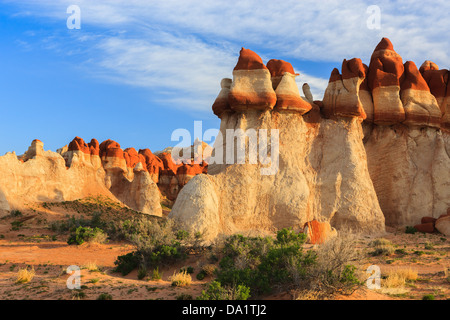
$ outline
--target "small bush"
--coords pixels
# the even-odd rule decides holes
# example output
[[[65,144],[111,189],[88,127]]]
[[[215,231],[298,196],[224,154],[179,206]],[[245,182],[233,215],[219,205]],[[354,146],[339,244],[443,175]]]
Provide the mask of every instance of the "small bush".
[[[99,243],[103,243],[105,242],[107,237],[103,230],[99,228],[81,227],[81,226],[76,229],[74,233],[71,234],[67,242],[70,245],[74,244],[79,245],[83,244],[84,242]]]
[[[413,270],[410,268],[406,269],[399,269],[389,272],[383,282],[383,286],[387,288],[402,288],[408,282],[413,282],[417,280],[418,276],[418,275],[417,271]]]
[[[269,237],[245,237],[241,235],[235,235],[226,239],[223,250],[224,256],[219,263],[219,268],[217,272],[217,278],[220,284],[230,287],[235,287],[242,285],[250,288],[253,294],[270,293],[275,286],[287,286],[292,285],[296,277],[303,277],[306,273],[306,269],[313,265],[315,260],[315,255],[313,251],[303,252],[302,245],[305,240],[305,235],[296,233],[290,229],[283,229],[278,232],[275,240]]]
[[[23,222],[19,221],[15,221],[11,222],[11,230],[13,231],[17,231],[23,226]]]
[[[86,297],[86,293],[80,290],[72,290],[72,300],[80,300],[85,298]]]
[[[113,298],[111,294],[103,293],[99,295],[97,299],[98,300],[113,300]]]
[[[250,296],[250,288],[242,285],[238,285],[237,287],[231,286],[233,287],[222,287],[221,283],[217,281],[213,281],[209,286],[207,290],[202,292],[202,294],[196,300],[247,300]]]
[[[432,250],[434,249],[434,245],[431,243],[427,242],[426,244],[425,242],[424,249],[428,250]]]
[[[369,245],[369,246],[374,247],[374,252],[373,250],[370,254],[373,256],[386,255],[390,255],[394,253],[395,252],[395,248],[394,247],[390,241],[382,238],[383,239],[379,239],[372,241]]]
[[[187,266],[189,267],[182,268],[181,267],[180,272],[185,272],[189,274],[193,274],[194,272],[194,268],[191,266]]]
[[[176,300],[193,300],[193,299],[192,295],[187,294],[183,293],[179,295],[176,298]]]
[[[417,232],[417,228],[416,230],[415,228],[410,226],[406,226],[405,233],[410,234],[414,234]]]
[[[395,252],[395,254],[406,255],[408,254],[405,249],[396,249]]]
[[[124,276],[128,274],[132,271],[139,266],[140,260],[140,259],[136,254],[135,252],[132,252],[125,255],[119,256],[118,257],[116,261],[114,263],[116,266],[114,270],[114,272],[119,272]]]
[[[199,272],[196,277],[198,281],[199,279],[200,281],[204,279],[206,276],[206,274],[203,270]]]
[[[82,268],[87,270],[91,272],[99,272],[100,270],[96,263],[96,262],[89,261],[85,263],[82,267]]]
[[[35,271],[34,268],[31,268],[31,270],[28,270],[28,267],[24,269],[19,269],[17,276],[16,283],[26,283],[31,281],[35,275]]]
[[[159,268],[155,268],[152,272],[152,280],[157,281],[157,280],[161,280],[162,278],[162,276],[159,271]]]
[[[21,211],[17,210],[13,210],[10,212],[10,216],[13,217],[19,217],[23,215]]]
[[[147,276],[148,272],[146,268],[142,267],[141,266],[138,270],[138,272],[137,276],[139,280],[141,280],[145,278]]]
[[[184,230],[178,230],[176,234],[177,241],[178,240],[183,240],[188,239],[189,235],[189,232],[188,232]]]
[[[211,276],[213,275],[216,270],[216,266],[213,264],[207,264],[203,266],[201,271],[205,273],[206,275]]]
[[[422,300],[435,300],[435,296],[432,294],[426,294],[428,295],[424,295],[422,298]]]

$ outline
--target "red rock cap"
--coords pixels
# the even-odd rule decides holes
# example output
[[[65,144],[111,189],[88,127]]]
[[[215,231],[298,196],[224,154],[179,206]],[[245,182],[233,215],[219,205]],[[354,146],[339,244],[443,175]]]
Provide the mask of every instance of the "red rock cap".
[[[404,75],[405,75],[404,80],[401,85],[401,90],[413,89],[416,90],[427,91],[429,92],[430,90],[427,83],[418,69],[414,62],[410,61],[407,61],[404,65],[405,72]]]
[[[268,61],[267,66],[267,67],[271,74],[271,77],[278,77],[283,76],[285,72],[292,73],[290,74],[296,75],[300,75],[297,73],[295,73],[293,66],[288,62],[281,60],[276,59],[272,59]]]
[[[248,49],[242,48],[240,52],[240,54],[237,65],[235,66],[234,70],[246,70],[263,69],[267,69],[262,60],[256,53]]]

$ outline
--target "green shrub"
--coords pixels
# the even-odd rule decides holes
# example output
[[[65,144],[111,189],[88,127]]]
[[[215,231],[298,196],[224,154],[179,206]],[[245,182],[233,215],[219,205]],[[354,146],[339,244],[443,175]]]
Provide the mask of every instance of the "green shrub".
[[[13,217],[19,217],[23,215],[21,211],[17,210],[13,210],[10,212],[10,216]]]
[[[152,280],[161,280],[162,278],[162,276],[159,271],[159,268],[155,268],[152,273]]]
[[[408,254],[405,249],[396,249],[395,252],[395,254],[407,255]]]
[[[405,233],[410,234],[414,234],[417,232],[417,228],[416,230],[415,228],[410,226],[406,226]]]
[[[191,266],[187,266],[189,267],[182,268],[181,267],[180,272],[186,272],[188,274],[193,274],[194,272],[194,268]]]
[[[178,230],[176,234],[176,238],[179,240],[183,240],[188,239],[189,235],[189,232],[188,232],[184,230]]]
[[[79,245],[83,244],[85,242],[94,242],[101,243],[105,242],[107,236],[106,235],[103,231],[102,229],[98,228],[82,227],[80,226],[70,235],[68,241],[66,242],[70,245],[74,244]]]
[[[135,251],[127,254],[118,257],[116,261],[114,263],[116,266],[114,270],[114,272],[119,272],[124,276],[128,274],[132,271],[139,266],[140,258],[136,255]]]
[[[113,300],[113,298],[111,294],[103,293],[99,295],[97,299],[98,300]]]
[[[423,300],[435,300],[435,296],[432,294],[426,294],[428,295],[424,295],[422,299]]]
[[[238,285],[237,287],[222,287],[221,283],[217,281],[212,281],[214,282],[210,283],[208,288],[206,291],[202,291],[202,294],[196,300],[247,300],[250,296],[250,288],[246,286],[242,285]]]
[[[388,240],[382,238],[373,241],[368,245],[374,247],[374,251],[373,251],[369,253],[373,256],[386,255],[390,255],[394,253],[395,249],[392,243]]]
[[[122,230],[127,230],[124,234],[127,239],[134,245],[135,249],[131,254],[138,259],[136,264],[134,258],[132,266],[126,261],[117,259],[116,264],[120,269],[122,263],[126,263],[125,270],[129,271],[130,266],[135,268],[139,265],[147,269],[153,269],[163,265],[169,265],[175,262],[183,260],[187,257],[187,253],[189,249],[189,244],[182,240],[178,240],[177,235],[185,233],[180,233],[174,229],[173,220],[168,220],[157,222],[153,222],[149,220],[141,219],[137,219],[122,223]]]
[[[142,267],[141,266],[138,270],[138,272],[137,276],[139,280],[141,280],[145,278],[147,276],[148,272],[146,268]]]
[[[206,272],[204,272],[203,270],[199,272],[196,276],[197,279],[201,281],[202,280],[205,278],[206,274]]]
[[[86,293],[80,290],[73,290],[72,293],[72,299],[76,300],[80,300],[86,297]]]
[[[292,283],[293,277],[299,275],[300,277],[306,274],[306,269],[313,265],[315,260],[315,255],[313,251],[303,252],[302,247],[306,237],[302,234],[297,234],[288,228],[278,231],[276,241],[268,237],[264,238],[258,237],[245,237],[241,235],[235,235],[230,237],[225,241],[224,250],[224,256],[219,263],[219,268],[217,272],[217,278],[220,283],[229,287],[235,287],[241,285],[248,287],[254,294],[270,293],[275,286],[286,285]]]
[[[19,221],[15,221],[11,222],[11,230],[13,231],[17,231],[23,226],[23,222]]]

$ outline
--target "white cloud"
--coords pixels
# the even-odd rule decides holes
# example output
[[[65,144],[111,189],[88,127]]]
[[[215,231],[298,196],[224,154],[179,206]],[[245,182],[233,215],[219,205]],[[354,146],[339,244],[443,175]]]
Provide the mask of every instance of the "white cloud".
[[[367,0],[339,1],[294,0],[279,2],[264,0],[254,0],[235,2],[222,0],[210,1],[178,0],[153,1],[59,0],[43,0],[39,1],[22,1],[19,8],[24,12],[60,20],[63,29],[67,15],[65,9],[73,3],[81,7],[82,28],[85,35],[96,30],[106,30],[95,41],[90,53],[92,70],[114,80],[138,86],[143,86],[166,92],[168,101],[185,105],[194,110],[207,110],[220,89],[219,83],[221,78],[230,77],[240,46],[256,48],[264,55],[283,56],[287,58],[335,62],[337,67],[343,59],[358,57],[367,63],[374,48],[381,38],[385,36],[391,39],[396,49],[405,60],[414,60],[418,66],[426,59],[432,60],[442,67],[449,67],[450,53],[450,38],[444,35],[450,30],[450,2],[443,0],[434,1],[433,5],[426,5],[420,0],[376,1],[381,10],[381,30],[371,30],[367,28],[367,7],[375,3]],[[310,75],[302,75],[297,82],[308,82],[316,99],[322,98],[328,80]]]

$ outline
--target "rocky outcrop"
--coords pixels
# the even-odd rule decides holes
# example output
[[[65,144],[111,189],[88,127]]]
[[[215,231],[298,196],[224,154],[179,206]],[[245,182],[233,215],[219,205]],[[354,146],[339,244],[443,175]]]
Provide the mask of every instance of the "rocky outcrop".
[[[377,193],[378,199],[388,225],[393,226],[415,225],[423,216],[438,217],[450,204],[450,139],[445,123],[445,115],[442,111],[446,93],[445,71],[440,70],[436,65],[430,62],[424,62],[419,71],[414,63],[409,61],[403,64],[402,58],[395,52],[391,42],[387,39],[383,39],[375,50],[363,84],[367,81],[367,86],[360,93],[364,92],[364,98],[360,97],[366,111],[372,108],[370,94],[373,98],[373,120],[369,117],[362,123],[365,135],[364,142],[367,155],[369,172]]]
[[[311,110],[312,106],[310,102],[305,101],[300,95],[299,89],[295,81],[295,77],[299,75],[295,73],[291,64],[282,60],[273,59],[267,62],[267,67],[270,72],[273,89],[275,90],[277,100],[275,107],[276,110],[285,110],[299,113],[301,115]]]
[[[64,158],[60,154],[49,151],[44,151],[42,142],[36,143],[36,139],[25,155],[17,157],[15,153],[8,153],[0,158],[0,204],[3,210],[7,210],[15,208],[21,208],[25,205],[36,202],[65,201],[73,200],[85,197],[89,195],[105,195],[114,199],[114,196],[104,184],[105,172],[97,169],[90,162],[86,162],[82,157],[74,156],[71,160],[71,167],[67,169]]]
[[[450,129],[450,82],[449,80],[450,74],[449,70],[445,69],[440,70],[438,66],[434,63],[430,61],[425,61],[420,68],[420,72],[427,83],[430,89],[430,91],[436,99],[441,111],[442,116],[440,125],[441,129],[449,131]]]
[[[271,110],[275,105],[277,100],[275,91],[273,90],[270,72],[257,54],[250,50],[242,48],[240,54],[238,62],[233,71],[233,79],[228,96],[228,101],[230,106],[233,111],[260,110]]]
[[[320,222],[316,220],[308,222],[304,225],[303,233],[305,233],[307,237],[306,239],[308,243],[315,244],[321,244],[337,236],[337,231],[331,226],[329,222]]]
[[[327,222],[337,229],[350,227],[372,233],[384,231],[384,219],[368,171],[365,151],[362,141],[361,118],[352,114],[338,115],[333,119],[326,119],[320,116],[320,107],[315,104],[306,85],[304,105],[309,104],[309,113],[297,112],[276,107],[278,100],[273,101],[273,94],[267,94],[264,101],[255,99],[246,104],[240,104],[239,108],[233,108],[233,98],[229,99],[232,110],[219,114],[221,121],[220,135],[215,144],[215,151],[208,168],[209,176],[197,175],[181,190],[169,216],[177,220],[188,229],[192,228],[198,231],[207,230],[208,237],[237,232],[257,230],[273,231],[285,227],[300,229],[309,221]],[[271,75],[264,67],[259,57],[247,51],[242,51],[236,68],[241,69],[242,61],[250,56],[257,64],[244,64],[258,67],[259,75],[260,91],[253,88],[253,96],[257,96],[256,92],[271,92],[267,85]],[[244,153],[239,155],[240,148],[233,144],[236,135],[243,132],[256,135],[243,139]],[[235,72],[232,87],[242,87],[242,73],[237,78]],[[279,87],[285,76],[291,72],[285,70],[277,87],[278,78],[274,80],[275,88]],[[278,69],[268,65],[274,76],[279,77]],[[259,147],[259,155],[255,156],[255,142]],[[297,92],[291,96],[298,100]],[[235,154],[227,157],[227,151]],[[214,227],[210,225],[209,220],[214,221]]]
[[[447,236],[450,236],[450,214],[446,214],[448,215],[443,215],[436,220],[435,224],[435,228],[441,233]]]
[[[333,70],[329,81],[329,84],[325,92],[323,102],[323,112],[326,117],[356,117],[364,120],[367,117],[359,97],[359,88],[365,77],[365,69],[360,59],[353,59],[349,61],[344,60],[342,67],[342,76],[337,68]]]
[[[0,209],[7,210],[14,208],[21,208],[26,205],[36,202],[50,201],[54,202],[75,200],[89,196],[104,195],[121,202],[133,209],[149,214],[161,216],[160,193],[156,184],[142,164],[144,157],[140,155],[133,149],[122,150],[119,144],[109,139],[101,144],[94,138],[88,145],[82,138],[76,137],[67,147],[59,149],[59,153],[44,151],[42,141],[34,140],[31,146],[25,154],[18,157],[13,153],[9,153],[0,158]]]

